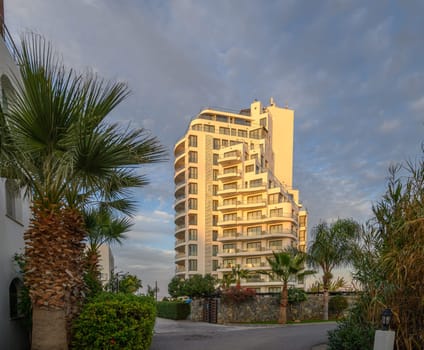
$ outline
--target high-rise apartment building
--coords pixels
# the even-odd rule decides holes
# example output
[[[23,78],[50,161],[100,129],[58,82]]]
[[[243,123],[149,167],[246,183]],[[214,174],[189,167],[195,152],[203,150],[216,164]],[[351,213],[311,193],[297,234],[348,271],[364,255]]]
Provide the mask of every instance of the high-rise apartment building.
[[[292,245],[304,251],[306,244],[307,214],[300,203],[298,190],[292,189],[294,111],[287,108],[277,107],[272,98],[269,106],[265,107],[258,101],[254,101],[249,108],[236,113],[228,111],[209,108],[204,109],[192,120],[184,137],[177,142],[174,148],[175,214],[175,252],[176,276],[187,278],[192,275],[210,273],[220,278],[237,266],[250,271],[249,277],[242,281],[242,285],[264,293],[280,291],[281,283],[272,281],[265,275],[260,275],[257,271],[269,269],[266,258],[276,251]]]

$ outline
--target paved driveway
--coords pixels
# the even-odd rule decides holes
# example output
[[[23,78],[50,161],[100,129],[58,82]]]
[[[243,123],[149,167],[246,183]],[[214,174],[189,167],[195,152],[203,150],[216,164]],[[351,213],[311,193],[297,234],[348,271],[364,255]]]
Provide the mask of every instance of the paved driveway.
[[[150,350],[250,350],[310,350],[315,346],[327,342],[327,331],[336,327],[336,323],[326,323],[304,324],[283,326],[275,325],[258,326],[222,325],[210,324],[201,322],[181,321],[176,321],[158,318],[155,327],[155,333]]]

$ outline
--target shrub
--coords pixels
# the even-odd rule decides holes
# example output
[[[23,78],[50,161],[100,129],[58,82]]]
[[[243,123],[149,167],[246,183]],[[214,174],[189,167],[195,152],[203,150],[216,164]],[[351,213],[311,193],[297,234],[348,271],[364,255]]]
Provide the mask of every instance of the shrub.
[[[341,295],[337,295],[332,297],[331,297],[329,301],[329,313],[339,318],[343,311],[347,309],[348,305],[348,303],[347,298]]]
[[[256,295],[256,291],[254,289],[244,288],[243,288],[239,286],[234,286],[236,287],[231,287],[227,289],[222,292],[222,298],[223,302],[228,303],[240,303],[249,300],[254,299]]]
[[[289,304],[294,304],[302,302],[307,300],[307,296],[304,290],[299,288],[289,288],[288,291],[288,300]]]
[[[152,341],[156,310],[154,300],[148,297],[141,297],[128,294],[101,293],[87,302],[84,306],[80,315],[74,324],[74,332],[73,349],[110,350],[118,349],[139,350],[144,350],[148,349]]]
[[[328,332],[329,338],[328,350],[355,350],[359,349],[364,350],[372,350],[374,341],[375,327],[365,319],[363,311],[359,305],[356,305],[353,310],[350,311],[348,317],[339,322],[336,329]]]
[[[190,313],[190,304],[183,302],[178,302],[162,301],[157,303],[157,316],[170,319],[179,320],[186,319]]]

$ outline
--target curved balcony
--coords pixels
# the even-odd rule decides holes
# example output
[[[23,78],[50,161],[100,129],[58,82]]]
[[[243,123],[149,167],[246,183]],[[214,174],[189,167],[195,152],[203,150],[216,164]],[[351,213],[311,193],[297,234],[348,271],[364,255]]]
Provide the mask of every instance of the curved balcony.
[[[178,198],[184,195],[185,195],[185,183],[184,186],[180,186],[175,190],[174,195],[175,198]]]
[[[181,230],[183,231],[176,232],[174,236],[175,236],[176,242],[178,241],[182,242],[180,241],[185,241],[185,230]]]
[[[185,211],[181,211],[181,212],[175,214],[174,221],[175,225],[179,226],[184,225],[186,216],[186,212]]]
[[[176,158],[183,153],[184,153],[185,149],[185,138],[179,140],[176,144],[174,148],[174,157]]]
[[[177,204],[174,204],[174,208],[175,212],[180,212],[185,210],[185,201],[183,200],[179,200]],[[185,199],[185,197],[182,198]]]
[[[185,182],[185,171],[181,171],[181,168],[179,172],[177,172],[179,173],[174,175],[174,184],[177,185],[183,182]],[[184,169],[183,167],[182,169]]]
[[[297,218],[291,214],[289,213],[285,214],[285,213],[281,214],[277,214],[271,215],[268,216],[264,215],[263,221],[267,223],[279,222],[284,221],[288,221],[297,224]]]
[[[184,253],[179,253],[175,254],[175,262],[181,261],[185,260],[186,256],[186,254]]]
[[[186,197],[184,193],[183,195],[181,195],[177,197],[175,197],[174,206],[175,207],[182,204],[185,204]]]
[[[184,225],[178,225],[176,226],[175,227],[175,236],[181,232],[185,232],[186,226]]]
[[[182,154],[174,160],[174,169],[175,171],[179,171],[181,167],[184,167],[185,165],[185,153]]]

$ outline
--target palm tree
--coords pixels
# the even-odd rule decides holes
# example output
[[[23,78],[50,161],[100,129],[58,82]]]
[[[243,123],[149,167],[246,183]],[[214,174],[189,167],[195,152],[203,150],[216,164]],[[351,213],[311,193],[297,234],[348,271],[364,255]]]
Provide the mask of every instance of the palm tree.
[[[314,271],[305,270],[306,254],[291,247],[289,247],[284,250],[279,252],[273,252],[273,257],[267,257],[267,260],[271,268],[271,271],[260,271],[261,274],[266,274],[270,276],[272,280],[278,280],[284,283],[281,293],[279,324],[286,324],[287,322],[288,289],[288,284],[290,279],[300,277],[314,273]]]
[[[231,274],[233,279],[236,283],[236,287],[239,288],[241,287],[241,279],[249,276],[249,271],[241,268],[240,264],[238,264],[234,267],[232,267],[232,271]]]
[[[329,290],[332,278],[332,272],[334,268],[344,266],[350,263],[351,257],[350,252],[354,251],[360,232],[360,225],[351,219],[339,219],[329,226],[325,221],[319,224],[313,228],[313,234],[315,239],[309,247],[308,252],[308,261],[311,266],[315,268],[321,268],[323,273],[322,277],[323,289],[323,319],[328,321],[328,314]]]
[[[66,69],[47,41],[39,35],[29,34],[22,38],[21,47],[16,54],[20,75],[14,78],[15,95],[8,103],[8,111],[0,109],[0,176],[14,179],[30,196],[32,204],[30,225],[24,236],[26,261],[25,282],[29,289],[33,312],[33,349],[67,349],[71,319],[77,313],[83,296],[82,263],[86,233],[82,211],[84,207],[100,204],[131,215],[136,205],[129,197],[131,188],[144,186],[148,183],[146,177],[135,172],[138,166],[164,160],[166,152],[157,140],[142,129],[132,130],[107,122],[106,117],[129,93],[125,84],[106,82],[92,74],[79,75],[75,71]]]
[[[87,234],[86,240],[85,263],[86,261],[85,281],[89,288],[89,292],[94,293],[101,291],[102,287],[99,268],[99,249],[104,243],[109,245],[115,243],[121,244],[125,236],[124,234],[129,231],[132,226],[130,219],[126,216],[122,217],[114,217],[111,211],[104,208],[92,208],[89,210],[84,211],[84,221]]]

